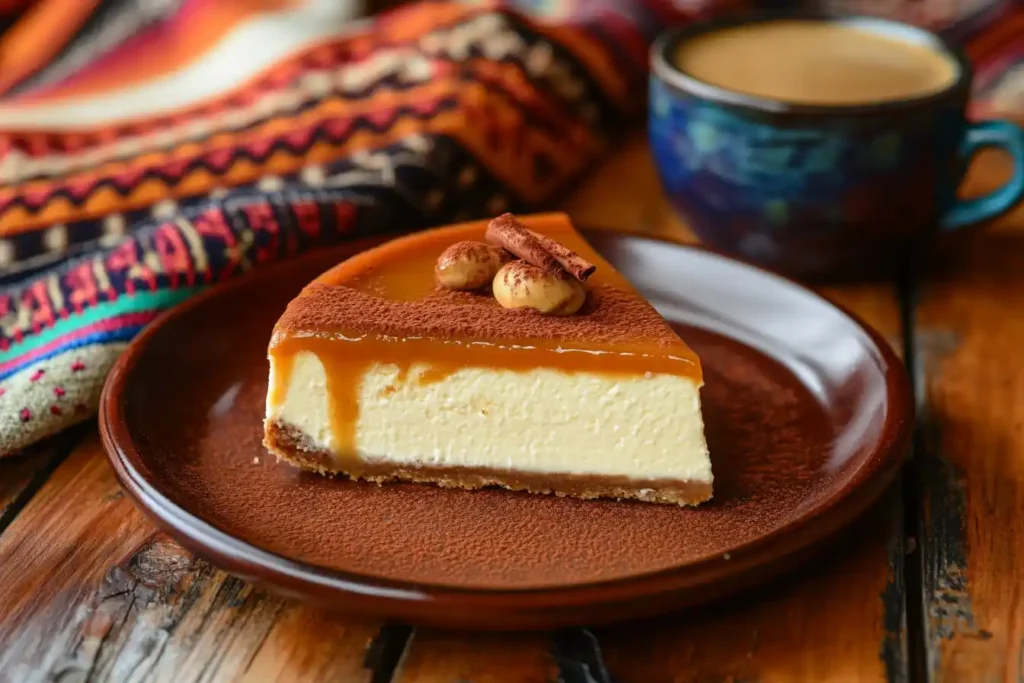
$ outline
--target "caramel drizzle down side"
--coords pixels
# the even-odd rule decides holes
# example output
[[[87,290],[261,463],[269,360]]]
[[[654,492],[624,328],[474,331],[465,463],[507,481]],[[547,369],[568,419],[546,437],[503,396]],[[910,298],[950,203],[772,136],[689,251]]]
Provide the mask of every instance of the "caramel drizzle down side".
[[[555,273],[567,272],[580,282],[584,282],[596,271],[596,266],[555,240],[531,231],[510,213],[506,213],[490,221],[485,236],[486,241],[501,247],[527,262],[544,270]]]

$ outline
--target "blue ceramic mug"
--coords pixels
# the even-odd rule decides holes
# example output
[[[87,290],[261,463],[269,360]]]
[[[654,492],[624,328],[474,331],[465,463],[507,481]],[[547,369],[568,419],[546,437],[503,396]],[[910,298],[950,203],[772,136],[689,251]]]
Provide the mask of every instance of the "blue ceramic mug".
[[[693,78],[672,62],[684,42],[726,28],[779,19],[779,15],[725,19],[689,25],[661,36],[652,47],[649,113],[649,139],[662,184],[672,203],[705,243],[792,274],[811,277],[859,272],[884,264],[937,233],[952,232],[990,220],[1010,210],[1024,195],[1024,130],[1007,121],[968,122],[965,114],[972,78],[971,65],[958,48],[926,30],[882,19],[804,14],[798,20],[842,22],[863,30],[931,49],[948,57],[957,72],[949,86],[935,94],[862,105],[793,104],[732,91]],[[1014,176],[998,190],[979,198],[959,199],[956,194],[973,154],[985,147],[1001,147],[1013,157]]]

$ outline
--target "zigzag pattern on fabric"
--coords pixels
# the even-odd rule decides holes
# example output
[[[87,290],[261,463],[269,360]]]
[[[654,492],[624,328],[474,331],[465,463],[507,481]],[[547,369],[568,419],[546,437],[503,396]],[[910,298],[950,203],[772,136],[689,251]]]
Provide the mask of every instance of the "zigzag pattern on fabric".
[[[521,201],[486,170],[472,170],[472,182],[464,183],[469,169],[477,169],[476,162],[451,136],[435,135],[429,136],[411,135],[396,143],[375,151],[351,155],[321,164],[308,165],[296,172],[284,174],[273,183],[277,187],[296,181],[310,188],[343,184],[355,186],[387,184],[386,175],[394,176],[397,185],[406,193],[415,192],[417,188],[432,188],[433,199],[422,199],[422,205],[437,208],[444,203],[444,194],[436,188],[445,186],[444,177],[447,173],[455,176],[463,189],[472,189],[474,193],[460,195],[465,204],[462,208],[472,215],[482,212],[497,212],[498,199],[503,206],[521,206]],[[18,267],[0,274],[0,288],[7,282],[23,278],[30,272],[69,258],[84,250],[99,249],[110,245],[118,235],[107,232],[110,217],[118,217],[118,225],[144,227],[151,219],[150,209],[145,208],[82,221],[68,225],[69,247],[59,252],[46,252],[42,233],[36,230],[13,236],[13,244],[27,243],[23,253],[42,254],[36,258],[19,260]],[[267,179],[239,186],[231,192],[233,197],[268,186]],[[205,195],[182,198],[176,204],[180,211],[208,201]],[[227,195],[227,190],[216,187],[218,196]],[[472,199],[477,196],[482,198],[479,207]]]
[[[282,129],[297,125],[311,126],[339,115],[372,112],[378,101],[385,105],[383,117],[396,108],[395,102],[406,101],[410,112],[427,109],[431,98],[437,99],[437,91],[444,87],[457,87],[463,83],[479,83],[518,102],[529,117],[529,124],[547,128],[562,126],[575,117],[583,116],[592,125],[614,125],[623,121],[622,112],[587,79],[574,73],[570,65],[545,53],[546,44],[536,44],[546,69],[557,76],[538,77],[528,71],[539,68],[529,63],[531,56],[505,58],[500,65],[477,56],[460,62],[450,59],[435,59],[430,65],[441,69],[401,77],[400,85],[390,82],[394,75],[382,74],[379,81],[357,93],[311,95],[285,112],[263,115],[260,108],[250,107],[251,119],[240,125],[222,115],[208,121],[193,121],[179,132],[161,136],[127,136],[117,142],[79,153],[22,156],[10,152],[0,164],[0,180],[19,184],[13,188],[18,192],[35,192],[47,187],[47,178],[58,178],[85,170],[94,175],[115,171],[120,166],[163,154],[176,159],[194,154],[202,139],[215,138],[220,147],[243,143],[263,133],[270,139]],[[199,123],[210,126],[198,139],[196,127]]]
[[[540,166],[552,169],[553,182],[537,185],[529,175],[511,174],[506,180],[517,185],[516,191],[537,199],[563,180],[559,160],[577,158],[580,144],[592,150],[603,145],[588,141],[599,122],[594,120],[586,126],[551,107],[552,98],[542,99],[543,93],[528,85],[526,66],[511,59],[494,68],[505,75],[492,80],[480,77],[481,68],[464,70],[454,81],[426,86],[447,94],[436,101],[418,100],[419,92],[410,91],[408,108],[374,109],[373,98],[364,107],[374,113],[352,119],[326,119],[304,129],[291,128],[273,139],[232,142],[230,138],[221,143],[227,146],[190,161],[178,159],[144,168],[125,169],[102,177],[68,178],[56,182],[28,183],[0,193],[0,231],[23,231],[46,223],[79,221],[101,212],[132,210],[153,203],[153,196],[181,197],[205,193],[220,185],[241,185],[267,173],[279,175],[293,172],[309,161],[327,161],[346,152],[346,146],[372,147],[406,132],[412,121],[423,122],[419,129],[431,132],[455,132],[466,129],[465,120],[440,115],[449,109],[468,119],[479,106],[503,108],[517,112],[512,119],[497,112],[506,125],[495,128],[492,116],[478,118],[475,127],[488,126],[487,140],[466,141],[483,156],[495,156],[492,166],[500,166],[505,160],[498,149],[506,137],[521,144],[527,136],[538,153],[550,158]],[[588,99],[588,84],[576,91],[577,109],[597,119],[613,116],[603,98]],[[120,162],[118,168],[150,158],[145,156],[134,162]],[[321,141],[329,147],[314,148]]]
[[[116,164],[109,171],[102,167],[81,178],[43,183],[24,183],[0,191],[0,211],[16,205],[36,211],[52,197],[62,196],[78,204],[104,182],[126,197],[129,189],[143,180],[155,178],[169,185],[176,184],[191,171],[201,168],[217,175],[225,174],[235,161],[243,159],[258,164],[264,163],[274,152],[283,151],[296,156],[305,154],[313,143],[321,141],[341,146],[361,132],[386,138],[396,126],[414,121],[428,122],[439,113],[459,108],[460,102],[457,96],[466,87],[480,88],[488,95],[518,108],[523,118],[523,124],[552,138],[583,137],[589,132],[562,112],[527,98],[528,94],[515,87],[507,87],[505,82],[469,75],[458,82],[431,84],[430,91],[444,94],[403,106],[375,109],[372,114],[341,118],[329,108],[330,100],[322,102],[324,111],[300,127],[289,128],[287,133],[253,139],[252,130],[232,138],[218,135],[219,148],[193,153],[189,147],[203,147],[199,144],[187,145],[167,154],[171,159],[142,163],[145,158]],[[278,118],[275,123],[295,123]]]
[[[106,128],[67,133],[53,132],[7,131],[0,138],[0,152],[18,151],[31,157],[87,151],[120,139],[142,137],[168,130],[180,129],[198,120],[221,117],[231,112],[252,110],[261,98],[297,88],[301,93],[303,80],[321,74],[334,74],[343,69],[354,74],[373,73],[375,65],[387,65],[388,72],[373,76],[364,88],[353,87],[346,81],[354,81],[357,87],[364,76],[342,78],[333,85],[350,98],[357,99],[371,93],[377,87],[402,74],[403,64],[411,56],[456,64],[473,55],[490,59],[494,34],[504,29],[515,32],[527,48],[542,42],[551,49],[554,61],[574,69],[576,77],[586,80],[588,89],[604,98],[606,92],[620,107],[629,107],[628,85],[614,70],[586,68],[589,63],[606,63],[610,57],[609,47],[584,31],[560,28],[557,41],[551,41],[550,32],[512,12],[483,7],[466,7],[458,14],[439,21],[424,36],[405,29],[401,38],[389,40],[380,36],[384,27],[397,22],[398,16],[393,16],[369,37],[360,36],[318,46],[275,67],[262,77],[231,92],[197,106],[168,115],[127,122]],[[456,46],[449,45],[446,36],[475,23],[481,24],[481,33],[475,38],[463,31]],[[422,13],[436,21],[425,7],[415,6],[398,11]],[[516,54],[505,54],[500,58],[516,60]],[[318,101],[316,94],[310,94],[307,103]]]
[[[249,131],[270,123],[284,124],[311,108],[333,101],[343,107],[357,101],[360,109],[372,109],[372,102],[367,97],[386,94],[382,90],[391,90],[390,96],[414,103],[418,94],[409,86],[433,81],[439,76],[457,76],[461,82],[477,76],[486,77],[486,73],[474,73],[478,67],[517,67],[519,89],[530,88],[536,91],[535,102],[562,100],[565,106],[577,107],[580,99],[594,102],[599,114],[613,117],[623,111],[623,104],[606,98],[599,85],[560,48],[522,31],[510,21],[507,25],[500,22],[492,25],[496,34],[507,33],[514,29],[521,40],[517,48],[506,44],[497,56],[487,45],[487,35],[463,45],[464,53],[456,55],[442,45],[429,54],[421,50],[412,55],[427,59],[421,65],[428,67],[444,67],[439,71],[409,66],[408,55],[381,52],[365,60],[380,65],[356,63],[340,64],[332,71],[315,70],[304,73],[294,88],[280,87],[268,94],[280,99],[277,110],[267,111],[252,100],[233,111],[212,111],[208,117],[211,128],[204,135]],[[94,156],[97,147],[109,149],[112,155],[139,154],[161,147],[167,148],[195,137],[194,126],[205,117],[180,117],[163,128],[185,132],[182,140],[152,135],[155,130],[105,132],[102,144],[82,145],[82,137],[90,133],[68,135],[67,140],[75,141],[71,148],[47,149],[29,142],[61,142],[60,133],[28,137],[26,161],[31,164],[39,156],[58,160],[74,154],[87,159],[92,166],[107,160]],[[235,115],[251,113],[252,118],[239,126]],[[489,14],[478,18],[505,21],[505,15]],[[131,140],[139,149],[123,148]],[[564,92],[570,85],[573,95],[566,97]],[[9,133],[4,140],[13,144]],[[353,73],[365,74],[353,79]],[[7,181],[16,179],[8,173]],[[492,61],[496,55],[501,62]]]
[[[455,108],[458,103],[453,95],[430,102],[423,102],[418,106],[403,107],[375,113],[371,116],[319,121],[309,126],[292,130],[284,135],[225,146],[194,157],[136,168],[131,168],[97,177],[62,181],[41,190],[0,192],[0,212],[15,206],[38,212],[51,199],[59,197],[77,205],[86,201],[90,195],[103,188],[113,190],[120,198],[127,198],[144,181],[155,180],[170,187],[177,185],[194,171],[205,171],[214,176],[225,175],[236,163],[243,161],[261,166],[279,151],[303,160],[315,142],[323,142],[340,148],[359,132],[386,138],[395,126],[406,121],[427,122],[442,112]]]

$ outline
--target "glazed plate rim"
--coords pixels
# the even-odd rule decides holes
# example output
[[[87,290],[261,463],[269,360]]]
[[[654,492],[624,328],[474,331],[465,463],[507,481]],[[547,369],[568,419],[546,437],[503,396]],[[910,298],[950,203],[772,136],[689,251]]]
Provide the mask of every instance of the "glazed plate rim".
[[[894,408],[888,411],[874,450],[860,465],[848,486],[821,501],[797,518],[788,520],[774,530],[747,541],[725,555],[715,554],[670,567],[632,576],[558,586],[510,588],[463,587],[440,584],[422,584],[325,567],[266,550],[214,526],[161,492],[134,463],[145,469],[144,458],[134,447],[119,399],[149,340],[161,329],[189,311],[234,290],[273,280],[276,271],[296,267],[298,263],[336,250],[352,254],[380,243],[393,236],[364,238],[322,249],[263,269],[207,290],[160,315],[129,344],[109,373],[99,402],[99,430],[106,454],[121,485],[151,521],[189,549],[231,573],[298,595],[308,594],[310,587],[367,599],[373,603],[386,602],[393,606],[428,603],[433,607],[464,605],[502,607],[527,613],[599,603],[610,604],[735,581],[761,567],[792,559],[820,544],[856,518],[877,500],[898,472],[910,445],[914,418],[910,387],[903,364],[882,336],[855,313],[789,278],[704,246],[682,244],[667,239],[603,230],[582,230],[585,236],[638,241],[720,258],[783,280],[840,312],[863,332],[882,364],[887,398]],[[540,601],[527,606],[520,602],[526,596],[534,596]],[[268,573],[276,580],[265,580]]]

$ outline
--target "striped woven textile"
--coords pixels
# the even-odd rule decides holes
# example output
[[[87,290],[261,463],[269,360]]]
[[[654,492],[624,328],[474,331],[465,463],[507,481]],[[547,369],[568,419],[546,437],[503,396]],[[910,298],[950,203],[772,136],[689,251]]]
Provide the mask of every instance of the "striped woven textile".
[[[9,454],[93,415],[106,372],[131,338],[159,312],[212,285],[314,248],[358,236],[407,230],[545,205],[608,150],[620,132],[639,121],[644,108],[646,49],[653,36],[672,23],[748,5],[740,0],[535,0],[512,5],[487,2],[422,2],[368,20],[360,3],[341,0],[6,0],[0,7],[0,455]],[[950,18],[950,28],[1001,12],[992,25],[1012,30],[971,39],[979,58],[979,111],[986,113],[1021,104],[1023,15],[1015,2],[973,1],[974,12]]]

